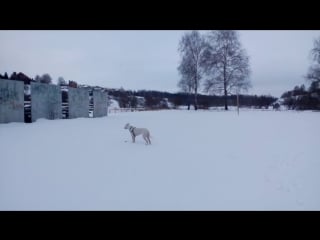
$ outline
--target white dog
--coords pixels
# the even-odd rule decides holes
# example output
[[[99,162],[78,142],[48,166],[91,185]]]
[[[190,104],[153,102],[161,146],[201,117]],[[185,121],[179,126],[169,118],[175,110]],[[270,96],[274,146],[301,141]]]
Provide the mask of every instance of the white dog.
[[[135,140],[135,137],[141,134],[142,134],[143,137],[146,142],[146,145],[151,144],[150,137],[150,133],[148,129],[144,128],[137,128],[132,126],[128,123],[127,123],[124,128],[125,129],[129,129],[129,131],[132,137],[132,141],[134,144]]]

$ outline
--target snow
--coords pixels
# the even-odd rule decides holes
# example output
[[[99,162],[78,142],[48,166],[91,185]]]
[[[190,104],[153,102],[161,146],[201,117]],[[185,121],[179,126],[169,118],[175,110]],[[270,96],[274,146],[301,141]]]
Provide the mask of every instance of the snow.
[[[110,113],[107,117],[52,120],[41,119],[31,124],[18,123],[0,124],[0,210],[320,210],[320,185],[319,130],[320,112],[313,112],[241,110],[239,117],[236,111],[206,111],[164,110],[157,111]],[[130,133],[123,128],[127,122],[137,127],[145,127],[150,129],[152,145],[145,145],[142,137],[138,136],[135,143],[131,143]]]
[[[111,110],[115,109],[119,109],[120,108],[119,105],[118,101],[117,101],[113,99],[109,99],[110,104],[108,108],[109,109],[113,109]]]

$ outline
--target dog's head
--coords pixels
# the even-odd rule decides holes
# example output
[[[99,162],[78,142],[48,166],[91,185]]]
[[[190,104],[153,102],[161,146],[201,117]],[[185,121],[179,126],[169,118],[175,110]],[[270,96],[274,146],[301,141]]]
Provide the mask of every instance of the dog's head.
[[[124,127],[124,129],[128,129],[130,126],[130,124],[128,122]]]

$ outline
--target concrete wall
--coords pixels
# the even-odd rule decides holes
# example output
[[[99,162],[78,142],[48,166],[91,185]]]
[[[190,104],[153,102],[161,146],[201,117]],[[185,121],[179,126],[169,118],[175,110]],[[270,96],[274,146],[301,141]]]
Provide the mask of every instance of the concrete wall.
[[[88,89],[74,88],[70,88],[69,86],[68,91],[69,113],[69,118],[88,117],[89,117],[89,94]]]
[[[55,119],[62,119],[62,95],[60,86],[31,82],[30,86],[31,90],[31,122],[35,122],[38,118]],[[0,123],[17,122],[25,122],[24,96],[24,83],[21,81],[8,80],[4,79],[0,79]],[[89,117],[89,94],[88,89],[81,89],[69,88],[68,91],[69,118]],[[100,117],[107,116],[108,110],[107,104],[108,98],[107,93],[95,90],[93,92],[93,117]]]
[[[61,93],[60,86],[53,85],[41,83],[35,83],[31,82],[31,106],[32,122],[33,122],[40,118],[53,119],[57,119],[62,118],[62,110],[61,106],[62,98]]]
[[[107,116],[107,111],[108,113],[107,106],[107,93],[99,91],[95,91],[94,89],[93,94],[93,105],[94,103],[93,117],[100,117]]]
[[[0,79],[0,123],[19,122],[24,122],[24,84],[22,81],[18,81],[10,80]]]

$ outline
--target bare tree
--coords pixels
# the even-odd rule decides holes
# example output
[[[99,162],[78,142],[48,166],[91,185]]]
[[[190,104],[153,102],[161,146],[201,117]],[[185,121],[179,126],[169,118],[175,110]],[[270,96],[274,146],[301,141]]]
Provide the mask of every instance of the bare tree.
[[[313,82],[320,82],[320,66],[314,65],[310,67],[308,73],[306,77],[307,79]]]
[[[312,49],[312,53],[314,60],[318,62],[320,65],[320,37],[314,41],[314,48]]]
[[[310,67],[307,74],[306,78],[312,82],[320,82],[320,37],[314,41],[314,46],[312,50],[311,49],[311,54],[314,62]]]
[[[193,31],[184,34],[179,44],[179,48],[178,49],[182,58],[179,67],[178,65],[178,70],[181,76],[181,80],[179,81],[178,86],[184,91],[189,93],[194,92],[194,106],[196,111],[198,107],[197,96],[200,85],[200,81],[202,78],[203,73],[201,65],[202,58],[205,48],[205,42],[203,38],[198,31]],[[189,104],[187,109],[190,109]]]
[[[179,73],[180,71],[181,77],[181,78],[179,82],[178,81],[178,86],[182,91],[187,93],[188,95],[188,110],[190,110],[190,102],[191,94],[194,89],[194,85],[192,77],[189,76],[192,76],[192,68],[190,58],[186,57],[183,57],[181,63],[178,68]]]
[[[204,55],[202,64],[204,67],[206,75],[206,79],[204,85],[205,92],[212,93],[223,93],[225,97],[225,110],[228,110],[227,96],[231,93],[238,93],[242,90],[247,90],[251,85],[249,78],[250,74],[249,63],[249,58],[246,53],[246,52],[241,46],[237,32],[232,30],[219,30],[217,31],[210,31],[206,37],[207,47]]]
[[[57,84],[61,86],[62,85],[67,85],[67,83],[63,77],[59,77],[57,81]]]
[[[40,82],[42,83],[51,84],[52,83],[52,79],[50,75],[48,74],[43,74],[40,78]]]
[[[3,79],[9,79],[7,72],[6,71],[3,77]]]
[[[35,76],[35,81],[38,82],[42,81],[41,80],[41,77],[38,75]]]

